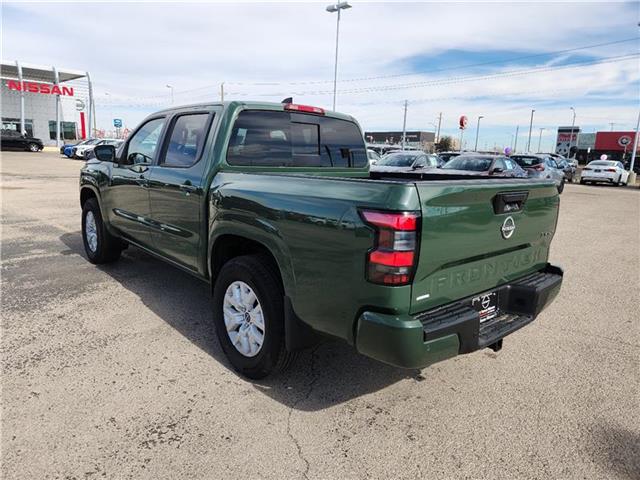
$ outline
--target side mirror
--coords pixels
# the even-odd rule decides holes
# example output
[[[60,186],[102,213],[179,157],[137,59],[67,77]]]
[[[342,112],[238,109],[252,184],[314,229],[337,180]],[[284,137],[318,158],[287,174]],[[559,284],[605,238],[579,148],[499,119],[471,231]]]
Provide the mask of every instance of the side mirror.
[[[503,169],[499,167],[496,167],[491,170],[490,174],[503,173],[504,170]]]
[[[95,156],[98,160],[108,162],[115,162],[116,154],[115,147],[112,145],[97,145],[93,150]]]

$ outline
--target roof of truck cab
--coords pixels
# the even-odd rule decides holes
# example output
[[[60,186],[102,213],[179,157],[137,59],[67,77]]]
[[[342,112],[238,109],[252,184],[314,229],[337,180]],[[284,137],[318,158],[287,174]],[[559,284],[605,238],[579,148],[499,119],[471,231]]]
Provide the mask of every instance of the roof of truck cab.
[[[234,101],[216,102],[207,102],[175,106],[157,111],[153,115],[160,113],[167,113],[187,109],[202,107],[222,106],[225,110],[229,108],[242,108],[266,110],[284,111],[284,103],[249,101]],[[329,110],[322,107],[318,107],[324,109],[324,116],[334,118],[355,122],[356,120],[353,116]],[[303,112],[298,113],[307,113],[311,115],[318,115],[313,113]],[[303,105],[307,104],[299,104]]]

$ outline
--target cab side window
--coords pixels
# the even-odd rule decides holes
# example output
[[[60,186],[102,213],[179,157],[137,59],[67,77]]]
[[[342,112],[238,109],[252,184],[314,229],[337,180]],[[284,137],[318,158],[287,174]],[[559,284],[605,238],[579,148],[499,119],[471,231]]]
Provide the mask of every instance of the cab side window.
[[[165,122],[165,118],[158,118],[149,121],[140,128],[132,137],[128,144],[126,158],[123,163],[130,165],[139,164],[148,164],[152,163]]]
[[[174,120],[171,130],[168,134],[169,141],[166,147],[166,153],[160,163],[162,166],[175,167],[189,167],[196,163],[200,157],[206,137],[209,117],[209,113],[198,113],[181,115]]]

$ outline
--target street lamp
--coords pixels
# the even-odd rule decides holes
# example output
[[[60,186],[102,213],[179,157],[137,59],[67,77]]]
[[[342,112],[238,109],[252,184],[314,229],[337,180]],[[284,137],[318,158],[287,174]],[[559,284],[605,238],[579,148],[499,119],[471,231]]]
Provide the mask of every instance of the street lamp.
[[[573,114],[571,130],[571,135],[570,135],[568,152],[567,157],[570,158],[571,149],[571,145],[573,141],[574,129],[575,124],[576,112],[574,107],[570,107],[570,110],[572,110]]]
[[[546,128],[540,128],[539,131],[540,129],[539,137],[539,141],[537,153],[541,153],[541,144],[542,134],[545,129]]]
[[[171,93],[171,104],[175,103],[174,102],[174,87],[171,85],[167,84],[166,87],[170,89]]]
[[[529,131],[527,149],[527,153],[531,152],[530,151],[530,145],[532,132],[532,128],[533,120],[535,109],[532,109],[531,112],[530,126]]]
[[[326,7],[326,11],[332,13],[337,12],[336,42],[335,45],[335,55],[334,78],[333,101],[333,109],[335,112],[336,106],[336,99],[337,79],[338,57],[339,33],[339,25],[341,13],[341,10],[351,8],[351,5],[347,2],[341,2],[329,5]]]
[[[478,143],[479,130],[480,120],[485,117],[481,116],[478,116],[477,123],[476,136],[475,140],[475,144],[474,151],[478,152],[477,151]]]

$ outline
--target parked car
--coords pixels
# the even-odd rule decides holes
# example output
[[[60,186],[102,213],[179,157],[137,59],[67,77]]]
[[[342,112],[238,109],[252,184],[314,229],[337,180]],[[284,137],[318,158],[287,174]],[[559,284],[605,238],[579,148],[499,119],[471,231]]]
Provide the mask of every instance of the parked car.
[[[556,163],[560,169],[564,172],[565,180],[571,183],[574,179],[577,169],[578,168],[567,159],[563,157],[562,159],[556,160]]]
[[[96,145],[111,145],[117,148],[124,141],[119,139],[96,139],[97,141],[75,146],[71,150],[71,158],[86,159],[86,155],[88,151],[92,150]]]
[[[95,145],[101,140],[96,138],[90,138],[92,139],[87,139],[74,144],[64,144],[60,149],[61,154],[65,155],[66,157],[71,158],[73,154],[73,148],[75,147],[89,145]]]
[[[41,151],[44,147],[43,141],[37,138],[22,134],[16,130],[8,129],[2,129],[0,132],[0,150],[18,150],[36,152]]]
[[[522,168],[513,160],[505,156],[495,155],[463,154],[450,159],[440,170],[452,174],[459,174],[463,175],[467,174],[489,176],[509,177],[524,178],[528,176],[527,172]]]
[[[427,154],[420,151],[397,151],[389,154],[383,157],[373,166],[371,170],[377,172],[384,172],[399,171],[414,170],[426,168],[435,168],[439,166],[440,162],[436,155],[432,154]]]
[[[367,149],[367,155],[369,160],[369,164],[371,165],[375,165],[380,161],[381,157],[375,150]]]
[[[621,162],[617,161],[599,160],[595,160],[586,165],[582,170],[580,182],[581,184],[590,183],[606,183],[618,186],[627,184],[629,175],[629,171],[626,170]]]
[[[516,161],[521,167],[525,169],[530,177],[552,179],[556,184],[559,193],[563,193],[565,182],[565,175],[563,169],[559,168],[554,159],[545,154],[516,154],[509,157]]]
[[[287,367],[295,351],[315,343],[320,335],[342,339],[362,354],[398,367],[417,368],[483,348],[501,349],[503,337],[530,323],[559,294],[563,270],[548,263],[549,248],[556,228],[559,200],[555,187],[545,180],[489,178],[455,182],[422,181],[416,178],[371,178],[362,131],[353,117],[305,105],[237,101],[172,108],[152,114],[137,127],[118,151],[111,145],[95,146],[96,158],[85,163],[80,173],[81,232],[88,261],[99,264],[115,261],[127,244],[141,248],[211,285],[213,322],[222,348],[234,369],[251,378],[261,378]]]

